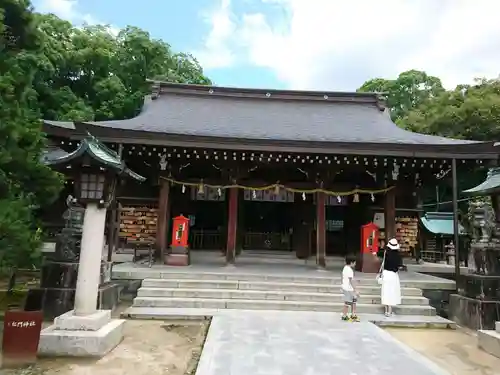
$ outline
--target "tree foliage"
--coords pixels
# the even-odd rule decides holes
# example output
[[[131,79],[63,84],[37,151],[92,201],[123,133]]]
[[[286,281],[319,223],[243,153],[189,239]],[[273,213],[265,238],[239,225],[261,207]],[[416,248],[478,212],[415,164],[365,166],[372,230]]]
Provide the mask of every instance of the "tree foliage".
[[[169,45],[160,40],[152,39],[148,33],[138,28],[129,26],[115,34],[110,28],[100,25],[78,28],[52,15],[38,15],[39,27],[41,32],[43,69],[39,69],[34,86],[40,97],[41,112],[45,119],[60,120],[94,120],[123,119],[135,116],[142,107],[144,95],[150,91],[146,80],[149,78],[181,83],[210,84],[210,80],[203,75],[202,68],[193,56],[183,53],[174,53]]]
[[[361,92],[379,92],[385,97],[387,104],[391,111],[391,118],[396,121],[403,117],[410,111],[429,99],[436,97],[445,91],[439,78],[427,75],[424,71],[411,70],[401,73],[396,79],[390,80],[391,79],[375,78],[367,81],[357,90]]]
[[[378,78],[366,81],[358,91],[384,92],[394,121],[401,127],[415,132],[452,138],[485,141],[500,141],[500,79],[478,79],[473,85],[458,85],[454,90],[444,90],[438,78],[429,76],[424,72],[412,70],[400,74],[396,80],[387,80]],[[462,191],[478,184],[484,180],[484,171],[477,170],[466,174],[458,174],[458,190]],[[445,179],[440,182],[440,201],[451,201],[452,197],[451,181]],[[426,186],[422,192],[425,203],[436,202],[434,187]],[[451,209],[450,204],[443,209]]]
[[[35,254],[34,250],[38,248],[39,236],[34,215],[34,208],[51,202],[56,196],[61,185],[61,180],[58,174],[40,163],[40,155],[45,145],[36,104],[37,96],[33,86],[34,77],[39,66],[37,57],[40,50],[40,41],[33,14],[28,1],[22,0],[5,0],[0,12],[0,198],[0,265],[24,263],[30,264],[34,259]]]
[[[151,38],[147,32],[134,27],[128,27],[116,33],[106,26],[87,26],[79,28],[53,15],[38,14],[33,11],[29,0],[3,0],[0,9],[0,265],[29,265],[34,263],[40,243],[40,233],[37,226],[36,209],[52,202],[57,196],[63,184],[62,176],[40,163],[40,157],[45,147],[45,139],[41,130],[41,119],[77,121],[82,120],[98,120],[130,118],[137,114],[142,107],[144,95],[150,92],[146,78],[159,79],[183,83],[210,84],[197,61],[189,54],[173,52],[168,44]]]
[[[486,141],[495,141],[500,139],[500,80],[496,79],[492,80],[481,79],[472,85],[459,85],[453,90],[444,92],[436,97],[423,102],[420,106],[409,112],[400,120],[400,125],[410,130],[421,133],[438,135],[453,138]]]

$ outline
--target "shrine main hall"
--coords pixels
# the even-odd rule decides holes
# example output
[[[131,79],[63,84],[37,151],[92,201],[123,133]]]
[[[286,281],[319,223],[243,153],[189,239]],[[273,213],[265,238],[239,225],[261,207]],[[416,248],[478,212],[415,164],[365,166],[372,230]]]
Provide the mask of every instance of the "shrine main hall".
[[[163,260],[169,252],[173,218],[182,215],[189,218],[189,247],[192,252],[217,251],[225,254],[227,263],[233,263],[241,251],[252,250],[292,252],[299,258],[316,257],[319,266],[324,266],[326,255],[342,255],[360,251],[362,225],[374,222],[380,230],[379,245],[383,246],[387,238],[398,237],[403,252],[410,254],[419,241],[418,210],[423,186],[435,186],[443,179],[456,179],[457,175],[482,167],[496,165],[498,149],[493,142],[477,142],[413,133],[395,125],[383,100],[375,93],[320,92],[249,89],[152,82],[152,94],[146,97],[142,111],[134,118],[122,120],[74,122],[44,121],[43,129],[49,140],[49,152],[73,152],[90,134],[99,145],[100,157],[120,159],[131,169],[147,179],[144,183],[133,180],[123,181],[116,186],[116,205],[108,211],[107,240],[110,248],[129,247],[149,244],[156,249],[157,258]],[[54,222],[62,215],[65,196],[72,194],[73,184],[69,177],[60,201],[45,215],[44,220]]]

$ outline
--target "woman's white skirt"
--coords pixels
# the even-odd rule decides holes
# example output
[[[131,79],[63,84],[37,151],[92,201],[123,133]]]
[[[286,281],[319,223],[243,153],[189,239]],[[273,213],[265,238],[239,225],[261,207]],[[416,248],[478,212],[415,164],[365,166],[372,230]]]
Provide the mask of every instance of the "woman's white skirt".
[[[382,278],[381,295],[381,301],[382,305],[391,306],[396,306],[401,304],[401,294],[400,281],[398,273],[386,270],[383,270]]]

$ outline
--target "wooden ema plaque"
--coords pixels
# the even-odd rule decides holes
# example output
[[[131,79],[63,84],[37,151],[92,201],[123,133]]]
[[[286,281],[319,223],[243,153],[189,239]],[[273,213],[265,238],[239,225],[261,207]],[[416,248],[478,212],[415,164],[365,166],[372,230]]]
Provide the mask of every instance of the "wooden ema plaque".
[[[43,311],[6,311],[4,319],[4,324],[2,354],[2,367],[16,367],[34,363],[36,362],[41,329],[42,327],[43,315]]]

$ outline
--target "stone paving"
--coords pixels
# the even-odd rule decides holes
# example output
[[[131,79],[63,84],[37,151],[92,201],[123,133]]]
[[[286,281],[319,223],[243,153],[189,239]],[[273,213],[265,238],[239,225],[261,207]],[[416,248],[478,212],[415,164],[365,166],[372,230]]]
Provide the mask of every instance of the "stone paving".
[[[200,360],[196,375],[361,375],[395,374],[416,375],[450,375],[424,357],[398,341],[385,331],[368,322],[348,323],[340,321],[337,314],[321,313],[249,312],[238,311],[225,313],[214,316]]]

